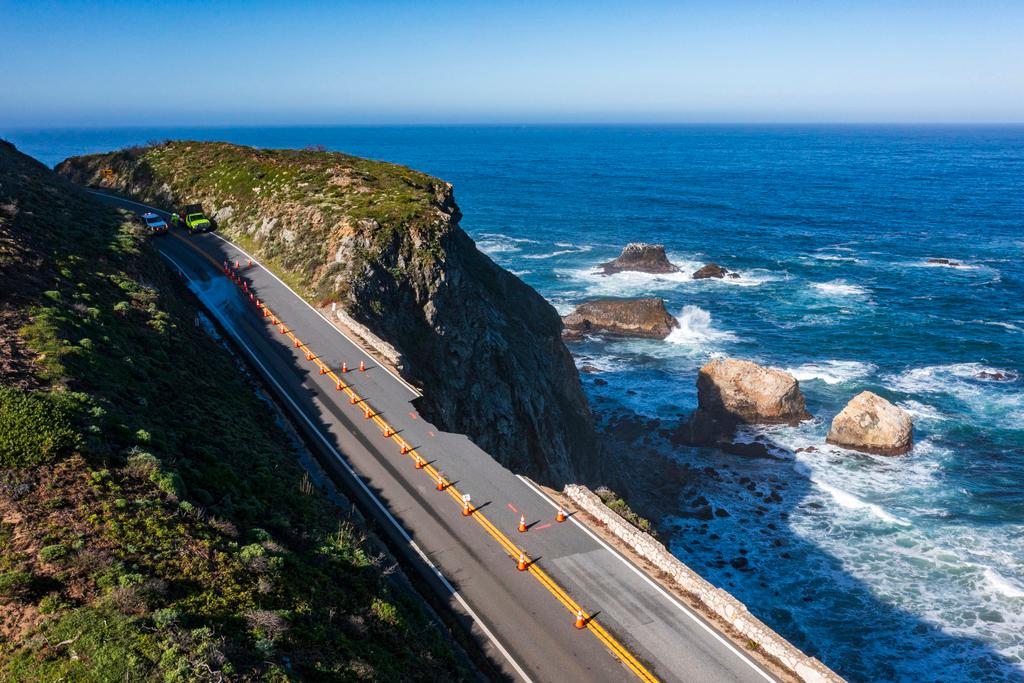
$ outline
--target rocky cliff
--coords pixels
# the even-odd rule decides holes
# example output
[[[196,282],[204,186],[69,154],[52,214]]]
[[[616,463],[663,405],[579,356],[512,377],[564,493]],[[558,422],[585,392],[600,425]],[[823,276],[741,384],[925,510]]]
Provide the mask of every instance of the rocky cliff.
[[[67,159],[56,170],[78,183],[101,187],[168,209],[187,203],[200,203],[215,219],[218,231],[255,252],[309,300],[317,303],[334,302],[403,354],[403,375],[423,390],[420,411],[444,429],[465,434],[510,468],[555,484],[588,477],[600,471],[591,414],[571,357],[562,342],[560,316],[540,295],[478,251],[472,239],[459,227],[460,213],[448,183],[404,167],[316,150],[262,150],[223,143],[170,142],[159,145]]]

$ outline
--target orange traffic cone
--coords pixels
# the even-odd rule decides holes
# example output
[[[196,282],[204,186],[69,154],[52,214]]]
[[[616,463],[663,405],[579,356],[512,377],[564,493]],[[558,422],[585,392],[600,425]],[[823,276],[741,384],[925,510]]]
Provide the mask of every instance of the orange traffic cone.
[[[364,418],[366,419],[370,419],[372,415],[371,412],[370,407],[367,405],[364,410]]]
[[[446,484],[443,473],[439,472],[438,477],[436,481],[436,490],[442,491],[446,488]]]
[[[407,444],[403,443],[400,448],[400,452],[403,456],[404,455],[409,453],[409,448]]]
[[[243,281],[242,284],[243,287],[243,291],[248,292],[248,286],[247,281]]]
[[[467,517],[472,515],[472,509],[470,506],[470,500],[467,494],[463,499],[463,508],[462,512],[463,516],[467,516]]]
[[[302,344],[300,340],[297,338],[295,338],[295,347],[297,348],[301,348]]]
[[[250,268],[252,267],[253,263],[251,259],[248,259],[247,262],[247,267]]]
[[[343,385],[341,381],[342,380],[337,380],[336,385],[336,390],[340,391],[343,389]]]
[[[319,375],[323,375],[327,374],[327,370],[326,366],[321,365],[320,368]]]
[[[342,373],[346,373],[348,372],[347,363],[343,362],[342,368],[341,371]]]
[[[527,531],[527,528],[525,520],[525,515],[521,513],[521,516],[518,527],[518,531],[521,533]]]
[[[563,508],[560,505],[556,514],[556,522],[564,522],[567,518],[566,514]]]
[[[418,454],[417,454],[415,458],[415,468],[418,469],[423,469],[425,465],[424,461],[420,458]]]
[[[582,609],[578,609],[576,616],[575,623],[575,628],[579,629],[583,629],[586,627],[586,623],[584,615]]]
[[[239,269],[240,267],[239,261],[235,259],[234,264],[235,269]]]
[[[306,359],[308,360],[312,360],[314,356],[314,355],[311,350],[307,347],[306,352]]]
[[[360,364],[359,369],[361,372],[365,372],[366,369],[364,361],[360,361]]]
[[[357,404],[358,402],[357,398],[355,394],[353,394],[350,398],[350,403],[353,405]]]
[[[517,571],[526,571],[527,567],[527,563],[525,553],[521,552],[518,559],[517,566]]]
[[[393,432],[390,427],[385,427],[383,431],[383,434],[384,438],[391,438],[393,434]]]
[[[282,334],[286,333],[286,328],[284,324],[282,322],[279,327],[279,332]]]

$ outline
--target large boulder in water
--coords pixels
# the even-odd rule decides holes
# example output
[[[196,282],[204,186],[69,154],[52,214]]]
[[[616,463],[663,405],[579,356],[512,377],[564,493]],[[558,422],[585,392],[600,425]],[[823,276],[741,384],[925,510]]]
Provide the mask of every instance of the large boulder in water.
[[[665,308],[664,300],[657,298],[608,298],[582,303],[570,314],[563,318],[567,337],[572,337],[587,333],[600,333],[610,335],[664,339],[679,323]]]
[[[827,438],[828,443],[863,452],[887,455],[896,455],[906,453],[911,449],[913,429],[910,415],[904,410],[878,395],[868,391],[864,391],[853,398],[833,420]]]
[[[699,371],[697,383],[699,410],[726,417],[742,423],[794,423],[808,417],[804,398],[795,377],[781,370],[762,366],[747,360],[731,359],[718,359],[705,364]]]
[[[623,250],[620,257],[600,265],[605,275],[626,271],[632,271],[659,274],[678,272],[678,267],[669,262],[665,253],[664,245],[640,243],[630,243]]]
[[[680,427],[674,437],[677,442],[699,445],[712,445],[729,439],[739,424],[782,423],[793,424],[810,417],[798,381],[790,374],[774,368],[765,367],[749,361],[734,359],[720,359],[709,362],[700,369],[697,380],[698,408]]]

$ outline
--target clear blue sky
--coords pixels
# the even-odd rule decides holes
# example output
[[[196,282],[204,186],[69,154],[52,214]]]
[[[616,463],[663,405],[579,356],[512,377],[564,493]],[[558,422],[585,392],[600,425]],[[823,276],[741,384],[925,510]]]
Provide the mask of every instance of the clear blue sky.
[[[1024,122],[1024,0],[1009,2],[855,2],[813,1],[617,3],[593,2],[269,2],[55,2],[0,0],[0,127],[450,122]]]

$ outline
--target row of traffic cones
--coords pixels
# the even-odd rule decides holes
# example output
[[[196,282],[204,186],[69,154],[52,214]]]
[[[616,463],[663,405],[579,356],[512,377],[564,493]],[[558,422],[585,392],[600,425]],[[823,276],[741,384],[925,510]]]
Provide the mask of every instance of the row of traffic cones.
[[[250,294],[250,299],[256,303],[257,308],[263,308],[264,317],[273,317],[273,322],[279,325],[279,331],[283,334],[288,331],[284,323],[280,321],[249,291],[248,282],[235,272],[241,269],[241,264],[236,259],[233,271],[228,262],[224,261],[224,271],[237,284]],[[518,571],[527,571],[531,564],[524,551],[520,551],[516,564]],[[582,609],[577,609],[574,625],[576,629],[586,629],[587,619]],[[468,517],[476,511],[471,504],[471,498],[467,493],[463,498],[462,515]],[[435,486],[437,491],[444,491],[449,485],[442,471],[437,471]],[[563,507],[559,505],[555,518],[558,523],[566,521],[568,516]],[[418,453],[414,453],[414,465],[416,469],[425,469],[426,463]],[[525,514],[521,514],[517,530],[524,534],[529,528],[526,523]],[[396,434],[389,426],[384,429],[384,438],[390,438]],[[401,454],[408,454],[412,449],[403,441],[401,448]],[[364,407],[364,416],[368,419],[374,415],[368,405]],[[360,361],[359,371],[366,372],[365,361]],[[341,373],[350,372],[346,363],[342,363]],[[306,355],[308,360],[315,358],[311,351],[307,348]],[[336,386],[340,389],[344,386],[339,379]],[[247,260],[247,267],[252,268],[252,260]],[[296,347],[302,347],[301,342],[296,339]],[[327,374],[322,366],[320,374]],[[352,404],[358,403],[353,395]]]

